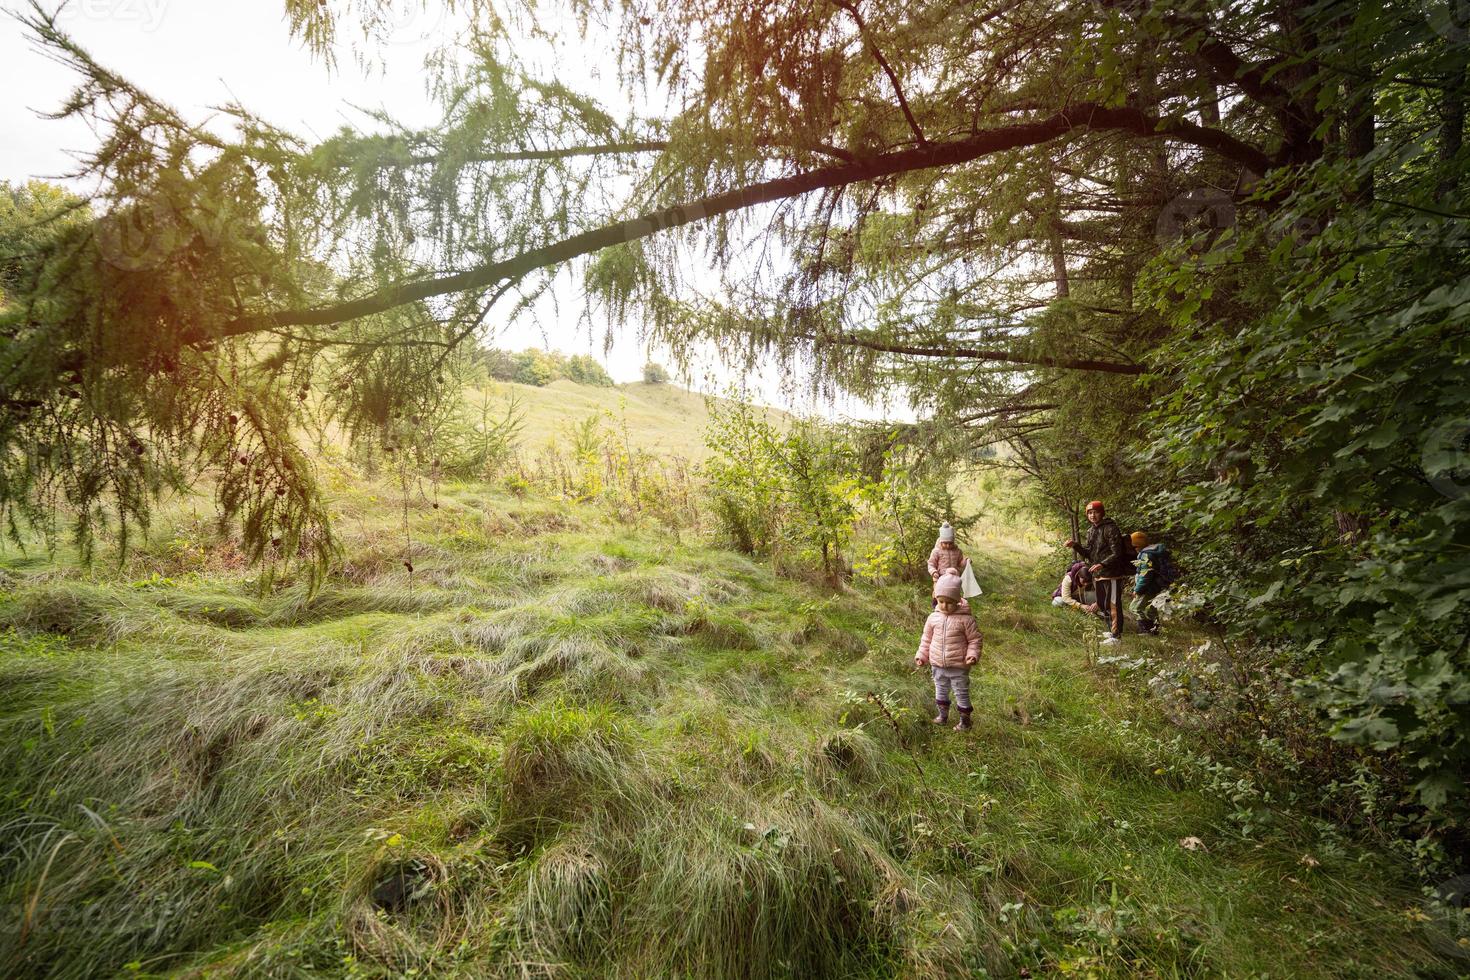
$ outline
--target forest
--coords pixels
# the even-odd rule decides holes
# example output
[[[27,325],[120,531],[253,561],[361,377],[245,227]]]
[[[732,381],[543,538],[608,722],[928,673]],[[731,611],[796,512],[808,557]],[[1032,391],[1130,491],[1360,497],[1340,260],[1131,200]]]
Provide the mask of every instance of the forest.
[[[435,27],[418,76],[439,118],[427,128],[360,111],[333,133],[295,132],[241,102],[180,109],[77,40],[63,5],[28,0],[4,24],[69,73],[73,91],[47,113],[90,134],[68,175],[0,174],[0,970],[14,976],[1463,976],[1470,964],[1470,151],[1464,147],[1470,12],[1459,0],[994,0],[563,0],[282,0],[277,44],[304,48],[343,103],[407,17]],[[615,382],[605,355],[629,340],[647,352],[639,381]],[[766,405],[734,382],[767,373],[801,412]],[[528,348],[505,331],[529,320],[546,339]],[[699,372],[725,380],[718,397],[688,390]],[[846,418],[852,402],[904,409]]]

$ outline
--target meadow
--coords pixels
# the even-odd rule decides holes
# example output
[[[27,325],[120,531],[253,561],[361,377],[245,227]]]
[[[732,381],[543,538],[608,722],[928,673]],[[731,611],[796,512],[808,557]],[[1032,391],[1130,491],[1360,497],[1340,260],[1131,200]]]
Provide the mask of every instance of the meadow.
[[[744,2],[281,0],[263,26],[239,18],[261,4],[160,4],[141,33],[131,4],[18,3],[0,63],[27,106],[0,161],[0,720],[0,977],[1091,978],[1470,977],[1470,171],[1466,3],[1370,3]],[[1183,568],[1163,634],[1101,645],[1098,621],[1049,604],[1090,501],[1101,496],[1119,531],[1156,536]],[[973,732],[931,725],[931,679],[912,660],[931,596],[922,563],[941,521],[952,521],[983,585]],[[703,398],[662,383],[617,386],[591,354],[498,350],[530,327],[549,345],[630,347],[714,380],[767,379],[826,398],[816,419]],[[834,424],[845,404],[906,405],[914,424]],[[1126,574],[1121,538],[1105,526],[1092,558]]]
[[[525,423],[519,437],[526,449],[537,450],[551,442],[565,442],[565,429],[593,415],[637,448],[660,457],[680,457],[697,462],[709,455],[704,436],[712,405],[718,409],[731,404],[727,399],[699,394],[674,384],[634,382],[610,387],[597,387],[559,379],[543,387],[498,381],[466,392],[467,401],[472,408],[487,404],[493,415],[502,415],[511,405],[519,405]],[[778,409],[764,409],[759,413],[774,424],[781,424],[789,417]]]
[[[985,594],[975,605],[987,646],[975,676],[974,732],[932,726],[932,691],[911,660],[929,600],[922,582],[834,589],[794,579],[696,536],[614,521],[600,509],[486,483],[448,484],[404,514],[393,487],[338,468],[332,493],[345,551],[341,567],[315,594],[286,572],[268,592],[201,515],[176,502],[140,549],[85,568],[63,554],[4,552],[0,580],[0,791],[5,842],[0,960],[6,975],[686,977],[1149,976],[1453,976],[1465,963],[1434,925],[1402,858],[1251,786],[1251,775],[1212,760],[1206,735],[1177,726],[1168,706],[1134,678],[1139,661],[1180,659],[1204,637],[1188,626],[1125,642],[1122,657],[1099,660],[1095,624],[1048,604],[1055,568],[1034,540],[991,523],[970,542]]]

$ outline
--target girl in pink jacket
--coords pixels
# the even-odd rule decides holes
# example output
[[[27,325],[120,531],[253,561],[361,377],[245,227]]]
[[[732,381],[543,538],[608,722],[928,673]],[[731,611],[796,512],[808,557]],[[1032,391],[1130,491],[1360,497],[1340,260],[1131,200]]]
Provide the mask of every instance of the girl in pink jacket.
[[[936,581],[952,567],[958,575],[970,561],[956,544],[954,528],[946,521],[941,526],[936,542],[927,559],[927,568],[932,580]]]
[[[937,714],[933,720],[935,724],[947,724],[951,690],[960,715],[955,730],[970,730],[972,706],[969,695],[969,671],[978,660],[983,644],[983,639],[967,605],[962,605],[961,584],[959,576],[944,574],[936,581],[933,590],[936,607],[926,620],[915,661],[916,666],[930,666],[934,685]]]

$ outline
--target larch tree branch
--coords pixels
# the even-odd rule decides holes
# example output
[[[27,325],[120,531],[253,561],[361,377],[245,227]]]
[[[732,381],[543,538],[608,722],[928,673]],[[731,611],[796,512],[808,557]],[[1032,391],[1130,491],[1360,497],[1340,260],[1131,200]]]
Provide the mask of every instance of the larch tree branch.
[[[871,37],[866,25],[855,4],[842,0],[834,0],[835,4],[850,15],[855,23],[861,39],[888,78],[894,91],[902,112],[919,145],[924,145],[928,142],[911,109],[896,73]]]
[[[552,161],[592,156],[619,156],[668,150],[670,143],[665,140],[630,140],[616,143],[582,144],[540,149],[530,148],[473,151],[458,158],[465,163],[525,162]],[[376,169],[401,169],[409,167],[434,165],[445,158],[441,153],[418,153],[405,158],[385,159],[374,164]],[[856,158],[852,153],[830,144],[811,144],[807,149],[846,162],[853,162]],[[351,165],[349,161],[342,161],[342,167]]]
[[[839,346],[847,346],[907,356],[976,360],[1069,370],[1134,375],[1146,373],[1143,365],[1132,363],[1083,359],[1057,358],[1044,355],[1024,355],[1002,350],[990,350],[962,347],[937,347],[891,343],[850,335],[805,338]]]
[[[982,130],[966,138],[905,149],[748,185],[590,230],[523,253],[458,272],[389,286],[361,297],[324,306],[248,313],[211,332],[203,328],[181,335],[186,345],[296,325],[329,325],[376,314],[434,297],[484,288],[617,245],[646,238],[663,231],[828,188],[835,188],[922,170],[955,166],[1003,151],[1038,145],[1077,131],[1119,132],[1146,139],[1171,139],[1208,150],[1266,174],[1274,161],[1262,150],[1223,131],[1180,120],[1165,121],[1135,108],[1082,103],[1063,108],[1043,120]]]

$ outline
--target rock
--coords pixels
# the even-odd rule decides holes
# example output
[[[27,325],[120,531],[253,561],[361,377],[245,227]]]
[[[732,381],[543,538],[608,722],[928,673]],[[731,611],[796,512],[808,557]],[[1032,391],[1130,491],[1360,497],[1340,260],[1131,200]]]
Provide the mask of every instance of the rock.
[[[427,894],[431,883],[426,864],[415,860],[398,867],[375,885],[371,893],[371,901],[376,907],[389,911],[398,911]]]

